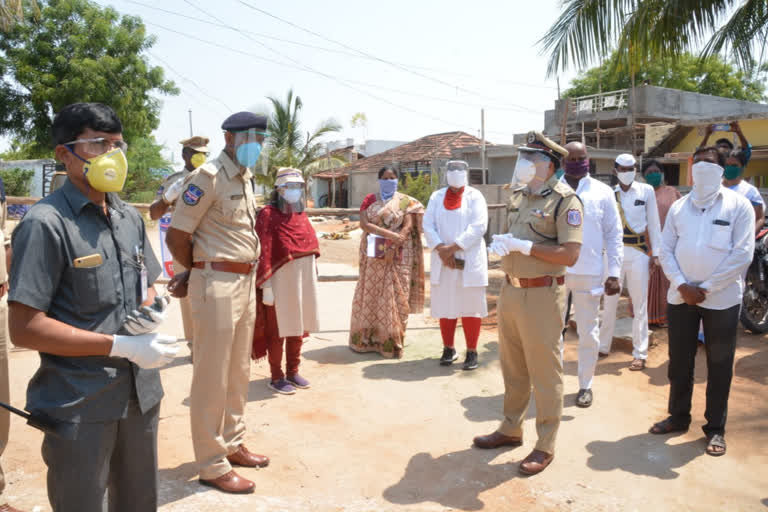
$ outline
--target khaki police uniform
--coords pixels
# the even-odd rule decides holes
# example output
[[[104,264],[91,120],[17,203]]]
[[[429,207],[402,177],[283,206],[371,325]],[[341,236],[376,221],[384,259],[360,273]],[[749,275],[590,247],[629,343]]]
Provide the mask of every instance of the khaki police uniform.
[[[538,441],[535,448],[552,455],[562,412],[563,392],[560,338],[564,320],[567,297],[564,282],[566,266],[553,264],[518,252],[513,252],[502,258],[501,267],[507,277],[498,300],[498,323],[501,365],[505,384],[504,420],[498,431],[508,436],[521,437],[523,421],[529,406],[530,392],[532,385],[536,403]],[[532,241],[537,244],[558,245],[570,242],[581,243],[583,211],[581,203],[573,190],[553,175],[539,192],[533,193],[526,187],[517,188],[512,193],[508,206],[508,231],[517,238]]]
[[[181,309],[184,333],[184,337],[188,342],[192,341],[193,330],[191,310],[188,297],[179,299]],[[178,180],[183,180],[187,178],[191,172],[186,169],[172,174],[165,178],[157,193],[157,198],[162,200],[164,192],[173,184]],[[207,145],[209,141],[208,137],[194,136],[180,141],[183,147],[189,147],[199,152],[207,153],[209,150]],[[174,260],[173,263],[174,274],[182,273],[187,270],[178,261]],[[177,201],[170,204],[169,212],[172,212]]]
[[[255,277],[260,250],[259,240],[255,232],[256,206],[251,170],[242,171],[225,152],[194,171],[187,179],[170,226],[193,235],[193,266],[189,280],[188,293],[193,319],[193,341],[194,357],[190,404],[193,443],[201,479],[213,480],[229,472],[231,467],[226,457],[234,453],[242,443],[245,433],[244,408],[247,400],[251,349],[256,313]]]

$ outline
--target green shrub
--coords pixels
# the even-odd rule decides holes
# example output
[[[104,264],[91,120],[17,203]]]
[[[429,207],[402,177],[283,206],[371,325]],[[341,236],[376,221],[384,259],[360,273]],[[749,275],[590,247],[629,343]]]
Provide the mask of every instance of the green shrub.
[[[418,200],[426,207],[432,193],[439,188],[437,176],[435,176],[434,184],[431,183],[431,177],[430,173],[422,173],[415,177],[412,176],[406,173],[404,186],[401,191],[401,192],[410,196]]]
[[[18,196],[22,197],[29,196],[31,192],[31,185],[35,174],[33,170],[30,170],[18,168],[12,168],[10,169],[0,170],[0,177],[3,180],[6,193],[9,196]]]

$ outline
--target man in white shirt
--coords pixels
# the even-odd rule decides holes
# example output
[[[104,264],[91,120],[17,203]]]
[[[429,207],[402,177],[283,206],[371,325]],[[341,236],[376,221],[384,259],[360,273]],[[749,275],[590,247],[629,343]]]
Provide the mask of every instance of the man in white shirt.
[[[565,284],[572,297],[579,339],[578,366],[579,391],[575,403],[580,407],[590,407],[593,400],[592,384],[600,347],[598,320],[600,298],[604,292],[608,296],[617,295],[620,290],[619,277],[622,266],[622,228],[613,190],[607,185],[589,176],[589,157],[585,145],[578,142],[571,142],[564,147],[569,151],[565,161],[565,180],[576,192],[584,205],[583,241],[579,258],[574,266],[568,267]],[[607,268],[604,270],[603,251],[607,255]],[[601,278],[604,274],[608,276],[604,284]]]
[[[752,259],[754,248],[754,211],[748,200],[739,194],[721,185],[724,157],[713,147],[698,149],[694,154],[692,193],[676,201],[669,210],[662,235],[661,265],[671,284],[668,293],[669,345],[669,364],[668,377],[670,382],[669,417],[651,427],[650,433],[661,434],[687,430],[691,421],[690,413],[699,322],[702,322],[706,338],[707,378],[705,418],[708,422],[702,427],[708,440],[707,453],[714,456],[723,455],[727,449],[724,438],[728,399],[733,370],[737,329],[744,285],[743,276]]]
[[[645,369],[648,352],[648,282],[651,265],[659,265],[661,229],[654,189],[650,185],[636,182],[636,159],[630,154],[620,154],[615,161],[614,172],[620,182],[614,189],[623,230],[623,262],[619,281],[622,285],[626,281],[629,293],[632,300],[634,315],[632,330],[633,348],[633,361],[628,369],[635,371]],[[600,334],[600,355],[610,353],[616,319],[616,314],[620,293],[604,298],[603,319]]]

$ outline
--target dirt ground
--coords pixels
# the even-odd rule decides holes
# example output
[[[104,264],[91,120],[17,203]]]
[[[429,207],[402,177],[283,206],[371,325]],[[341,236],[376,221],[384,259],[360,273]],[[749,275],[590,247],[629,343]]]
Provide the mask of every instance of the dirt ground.
[[[312,382],[312,388],[290,396],[276,395],[266,387],[269,373],[265,362],[253,363],[247,412],[247,447],[272,458],[270,467],[260,470],[243,469],[240,473],[256,481],[257,493],[247,496],[226,495],[198,485],[190,437],[188,398],[191,369],[189,354],[183,343],[176,360],[161,372],[166,395],[162,405],[159,438],[160,460],[160,511],[335,511],[562,510],[566,511],[661,510],[768,510],[768,476],[768,337],[740,332],[729,411],[727,456],[716,458],[705,455],[702,430],[706,372],[703,349],[698,352],[692,428],[687,434],[657,437],[646,433],[650,424],[664,417],[668,391],[666,330],[654,332],[648,367],[644,372],[628,372],[632,349],[627,341],[615,339],[613,354],[599,362],[594,388],[595,404],[589,409],[576,408],[576,335],[570,330],[565,339],[565,406],[554,463],[541,475],[523,479],[516,466],[532,448],[536,437],[533,419],[525,422],[525,444],[522,448],[485,451],[471,448],[472,436],[492,432],[502,417],[503,387],[498,360],[498,341],[491,320],[482,334],[479,348],[481,367],[473,373],[439,366],[440,334],[433,321],[424,315],[411,316],[404,359],[394,360],[353,353],[346,347],[354,281],[320,283],[322,331],[313,335],[303,349],[302,374]],[[24,511],[50,511],[45,488],[45,468],[40,456],[41,434],[13,417],[9,443],[2,460],[9,486],[1,499]],[[322,241],[321,275],[356,274],[357,240]],[[13,348],[10,355],[12,403],[23,408],[26,383],[39,364],[37,353]],[[163,332],[183,336],[178,306],[175,302]],[[488,293],[492,297],[500,282],[496,275]],[[457,333],[457,347],[463,347],[463,337]],[[536,415],[533,402],[529,417]]]

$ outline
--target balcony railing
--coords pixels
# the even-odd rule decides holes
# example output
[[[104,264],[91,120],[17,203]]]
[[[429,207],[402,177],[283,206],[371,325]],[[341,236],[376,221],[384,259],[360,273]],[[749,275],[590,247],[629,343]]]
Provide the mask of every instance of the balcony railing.
[[[629,95],[629,89],[625,89],[574,98],[570,98],[570,115],[574,115],[594,113],[604,111],[627,109],[627,103]]]

